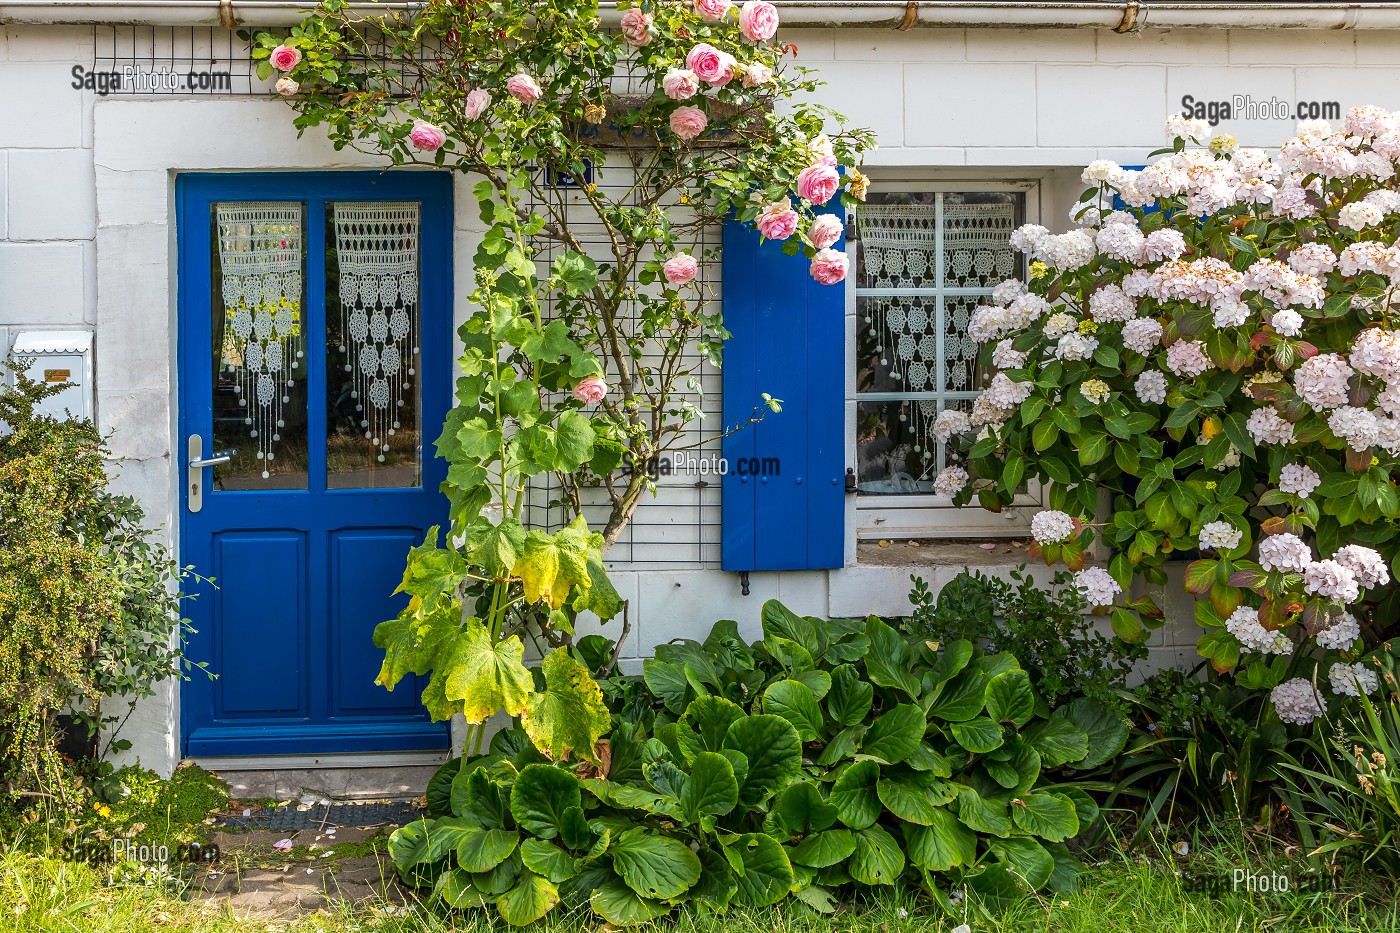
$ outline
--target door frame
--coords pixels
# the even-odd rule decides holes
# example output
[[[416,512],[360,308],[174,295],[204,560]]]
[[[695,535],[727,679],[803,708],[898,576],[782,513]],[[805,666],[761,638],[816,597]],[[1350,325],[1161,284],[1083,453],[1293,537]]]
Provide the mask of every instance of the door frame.
[[[194,346],[187,333],[187,323],[208,298],[212,284],[208,274],[192,275],[193,248],[210,249],[209,207],[214,201],[303,200],[412,200],[421,202],[420,253],[422,267],[440,269],[440,274],[421,276],[420,315],[431,306],[446,308],[447,333],[434,342],[426,328],[420,334],[420,411],[449,411],[453,387],[454,308],[453,271],[453,175],[444,171],[407,169],[380,171],[307,171],[294,169],[283,172],[182,172],[175,176],[174,236],[176,257],[175,397],[176,415],[174,507],[178,510],[178,548],[181,566],[188,566],[192,537],[185,468],[192,425],[187,403],[191,366],[208,366],[208,346]],[[340,722],[325,732],[345,745],[343,752],[313,752],[317,758],[341,754],[424,752],[450,749],[450,723],[429,721],[398,724],[386,731],[387,722]],[[222,755],[279,756],[298,753],[295,727],[268,725],[241,730],[247,741],[233,742]],[[188,758],[196,702],[191,692],[211,689],[206,674],[194,669],[180,685],[179,756]],[[437,431],[425,417],[422,427],[422,492],[434,491],[446,477],[446,463],[434,455],[428,442]],[[306,295],[310,296],[312,270],[324,266],[308,253]],[[212,632],[195,633],[189,640],[202,643]],[[201,732],[216,733],[221,729],[203,724]],[[212,753],[195,751],[194,758],[213,758]],[[442,518],[447,518],[447,500],[442,499]]]

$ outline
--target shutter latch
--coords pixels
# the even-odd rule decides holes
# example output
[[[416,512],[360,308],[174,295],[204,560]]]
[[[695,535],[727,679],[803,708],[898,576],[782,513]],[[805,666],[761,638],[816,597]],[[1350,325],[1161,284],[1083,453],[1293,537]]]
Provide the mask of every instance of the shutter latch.
[[[845,476],[845,494],[853,494],[857,492],[857,479],[853,468],[848,467]]]
[[[749,571],[741,571],[740,573],[741,595],[746,596],[750,595],[750,588]]]

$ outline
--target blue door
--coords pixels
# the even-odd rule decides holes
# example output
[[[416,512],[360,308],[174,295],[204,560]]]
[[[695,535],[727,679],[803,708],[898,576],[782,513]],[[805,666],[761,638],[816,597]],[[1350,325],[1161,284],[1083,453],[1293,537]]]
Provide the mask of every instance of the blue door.
[[[420,702],[422,683],[403,682],[392,694],[374,682],[382,655],[370,640],[375,625],[398,614],[407,598],[394,595],[410,548],[421,542],[426,529],[446,520],[447,502],[438,491],[447,467],[431,454],[451,393],[451,179],[441,172],[183,175],[177,181],[181,519],[181,562],[214,582],[191,581],[185,610],[197,631],[186,646],[190,660],[207,662],[216,680],[196,673],[182,688],[182,737],[186,756],[371,752],[447,748],[447,726],[430,721]]]

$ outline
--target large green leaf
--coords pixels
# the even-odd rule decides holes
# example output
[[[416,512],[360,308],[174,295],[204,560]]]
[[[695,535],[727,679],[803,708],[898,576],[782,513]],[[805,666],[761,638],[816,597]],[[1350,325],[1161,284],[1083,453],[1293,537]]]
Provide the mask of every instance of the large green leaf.
[[[824,670],[806,670],[793,672],[791,676],[795,680],[804,684],[810,689],[817,700],[821,700],[829,692],[831,685],[831,675]]]
[[[986,697],[986,710],[992,720],[999,722],[1011,722],[1019,729],[1031,720],[1035,711],[1035,696],[1028,674],[1023,670],[1006,671],[992,678]]]
[[[854,756],[859,749],[861,741],[868,730],[868,726],[862,724],[848,727],[836,734],[826,745],[818,759],[818,764],[825,767],[837,764],[843,760]]]
[[[1012,819],[1016,826],[1023,831],[1046,839],[1053,842],[1059,842],[1076,834],[1079,829],[1077,810],[1073,802],[1065,797],[1045,790],[1016,799],[1011,808]]]
[[[588,566],[588,552],[595,545],[583,517],[579,516],[569,525],[551,535],[539,530],[529,531],[515,566],[515,575],[520,577],[526,601],[532,603],[543,601],[552,609],[561,609],[573,587],[588,588],[591,584]],[[536,425],[522,430],[517,436],[524,450],[528,439],[549,437],[555,458],[550,462],[558,464],[559,444],[570,440],[544,425]],[[537,455],[543,452],[538,445],[531,453]]]
[[[469,826],[456,844],[455,849],[459,867],[474,873],[488,871],[506,859],[515,848],[519,840],[518,832],[495,829],[485,829],[478,826]]]
[[[926,721],[922,709],[914,704],[900,704],[885,712],[874,721],[866,734],[862,747],[862,753],[892,764],[901,762],[913,752],[921,742],[926,728]]]
[[[815,741],[821,733],[823,725],[822,714],[815,695],[806,684],[796,680],[783,680],[772,683],[763,693],[763,712],[783,717],[796,728],[802,741]]]
[[[873,616],[867,620],[866,634],[870,641],[870,648],[864,660],[869,678],[875,684],[905,692],[912,698],[917,698],[921,688],[920,680],[911,673],[913,662],[913,653],[902,635],[878,618]]]
[[[593,911],[610,923],[618,927],[632,926],[652,920],[666,912],[667,908],[658,900],[641,897],[620,880],[612,880],[593,890],[590,896],[590,905]]]
[[[1007,805],[1004,801],[985,798],[971,787],[960,788],[957,804],[957,814],[960,821],[968,828],[978,832],[1003,837],[1008,836],[1012,829],[1012,822],[1007,810]]]
[[[654,659],[646,659],[643,663],[643,679],[649,691],[661,700],[669,712],[679,714],[686,709],[686,701],[692,689],[682,665]]]
[[[1088,735],[1088,752],[1083,759],[1067,762],[1077,768],[1088,770],[1100,766],[1117,755],[1125,746],[1128,736],[1128,725],[1121,715],[1094,699],[1082,697],[1056,708],[1053,718],[1067,718],[1082,732]]]
[[[391,834],[388,845],[389,854],[395,864],[401,871],[416,865],[434,861],[445,853],[439,850],[435,855],[430,845],[430,832],[437,821],[426,819],[421,819],[400,827]]]
[[[737,856],[743,867],[737,878],[738,888],[736,899],[737,903],[756,908],[775,904],[787,895],[794,882],[794,873],[786,851],[778,841],[763,833],[748,833],[726,841],[730,853]]]
[[[849,865],[851,877],[857,882],[868,885],[894,885],[905,866],[905,857],[897,841],[882,826],[874,825],[855,832],[856,846]]]
[[[452,791],[453,810],[460,815],[466,817],[487,828],[500,829],[505,827],[505,816],[509,798],[503,796],[501,787],[492,781],[486,768],[479,765],[460,773],[454,781]]]
[[[836,778],[829,795],[829,802],[836,807],[838,818],[850,828],[858,830],[872,825],[880,816],[882,806],[876,790],[881,768],[875,761],[867,759],[852,763]]]
[[[703,751],[720,752],[723,748],[726,735],[731,724],[745,715],[742,709],[734,703],[721,697],[706,695],[692,699],[677,723],[677,741],[683,755],[688,761]]]
[[[701,864],[695,853],[681,840],[650,833],[640,827],[626,830],[614,840],[608,850],[614,868],[626,884],[641,897],[667,900],[678,897],[696,883],[700,875]]]
[[[1057,767],[1065,763],[1082,760],[1088,753],[1089,736],[1080,730],[1070,718],[1052,718],[1034,723],[1024,734],[1028,742],[1039,754],[1045,767]]]
[[[471,874],[460,868],[455,868],[440,875],[434,887],[434,893],[450,906],[459,909],[488,906],[490,904],[476,888]]]
[[[571,773],[548,765],[534,764],[526,767],[515,780],[510,793],[510,808],[513,817],[524,830],[544,839],[553,839],[558,835],[562,824],[564,811],[571,807],[581,807],[582,797],[578,779]]]
[[[882,773],[877,783],[877,793],[880,800],[889,811],[901,820],[922,825],[929,825],[935,820],[942,807],[956,798],[958,793],[957,787],[950,782],[927,773],[898,768],[889,768]]]
[[[457,700],[463,703],[463,714],[469,723],[481,723],[501,709],[511,716],[521,715],[534,688],[533,678],[521,662],[524,647],[517,635],[497,642],[482,622],[474,617],[467,620],[465,628],[456,638],[444,670],[446,680],[443,692],[448,700]]]
[[[459,757],[451,759],[440,766],[429,781],[425,793],[428,815],[434,818],[453,814],[452,791],[454,782],[461,770],[463,759]]]
[[[546,687],[544,692],[534,694],[528,700],[520,719],[535,746],[554,760],[565,759],[572,751],[591,761],[597,761],[595,750],[598,740],[610,729],[611,717],[599,687],[586,668],[564,648],[558,648],[546,656],[542,666]]]
[[[827,712],[835,722],[845,726],[851,726],[862,723],[872,706],[874,687],[861,679],[858,671],[853,665],[843,664],[831,671],[831,686],[825,698]]]
[[[373,643],[386,652],[376,683],[391,691],[402,678],[411,674],[422,676],[436,665],[439,651],[457,635],[461,607],[456,602],[442,601],[437,610],[422,618],[412,604],[395,619],[380,623],[373,632]]]
[[[1001,746],[1004,740],[1003,726],[987,717],[980,716],[963,722],[952,723],[951,729],[954,737],[960,746],[969,752],[978,753],[985,753],[993,751]]]
[[[975,652],[971,642],[965,639],[958,639],[942,646],[937,658],[924,675],[923,684],[925,693],[949,681],[966,667]]]
[[[779,797],[772,811],[790,835],[803,835],[827,829],[835,823],[837,818],[836,808],[823,798],[815,783],[804,781],[789,786]]]
[[[985,707],[987,687],[990,679],[986,673],[977,668],[967,668],[945,684],[935,700],[928,707],[927,712],[930,719],[952,722],[966,721],[978,715]]]
[[[520,849],[522,861],[525,867],[556,884],[563,882],[575,876],[578,872],[578,861],[554,843],[534,838],[523,841]]]
[[[721,816],[730,812],[738,803],[739,788],[732,765],[721,753],[705,751],[695,756],[678,796],[683,813],[689,822],[699,822],[702,816]]]
[[[686,898],[704,910],[719,911],[727,907],[737,893],[738,887],[736,873],[727,856],[712,846],[704,846],[698,852],[702,867],[700,880],[687,892]]]
[[[801,775],[801,743],[797,732],[787,720],[777,716],[763,714],[740,719],[731,724],[725,737],[725,747],[740,752],[747,758],[748,770],[740,785],[740,802],[750,807],[767,795],[781,790]]]
[[[945,871],[958,866],[969,866],[975,863],[978,837],[974,831],[965,826],[951,810],[943,806],[935,810],[928,825],[902,824],[909,860],[916,866],[931,871]]]
[[[850,856],[856,845],[855,836],[851,830],[838,828],[815,833],[806,837],[788,853],[792,863],[813,868],[823,868],[840,863]]]
[[[813,659],[821,654],[825,646],[825,641],[816,625],[805,618],[797,615],[777,601],[770,599],[763,604],[761,612],[763,632],[766,642],[771,639],[779,638],[798,643]]]
[[[521,873],[515,885],[497,899],[497,907],[502,917],[511,925],[522,926],[535,922],[549,912],[559,902],[559,894],[553,883],[529,871]]]
[[[995,857],[1009,868],[1014,874],[1023,879],[1030,888],[1037,889],[1044,886],[1049,880],[1054,869],[1054,860],[1050,853],[1037,841],[1025,836],[1012,836],[1006,839],[994,840],[990,845],[990,850]]]

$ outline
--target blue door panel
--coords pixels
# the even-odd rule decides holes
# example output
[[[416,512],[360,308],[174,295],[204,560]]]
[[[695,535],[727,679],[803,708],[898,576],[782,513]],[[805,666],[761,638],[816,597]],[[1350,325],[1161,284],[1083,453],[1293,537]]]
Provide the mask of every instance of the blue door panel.
[[[308,716],[305,645],[307,552],[305,534],[294,532],[218,534],[215,539],[215,577],[219,586],[214,630],[218,638],[214,666],[217,670],[218,715],[223,718],[258,716],[297,717]]]
[[[210,580],[194,580],[184,609],[196,628],[185,649],[191,660],[208,662],[214,681],[195,671],[182,688],[182,736],[187,756],[298,754],[445,749],[449,743],[448,724],[431,722],[419,699],[425,678],[410,678],[391,693],[374,683],[382,655],[370,640],[374,626],[396,614],[404,600],[392,594],[401,578],[406,554],[432,525],[446,523],[447,503],[439,491],[447,465],[433,456],[432,442],[450,404],[452,383],[451,177],[435,171],[185,174],[176,180],[180,362],[179,458],[187,460],[189,435],[212,439],[212,209],[221,201],[287,201],[302,204],[305,221],[305,339],[309,487],[302,490],[206,489],[202,510],[195,514],[181,501],[181,559]],[[327,490],[326,320],[339,310],[326,308],[327,215],[332,201],[417,200],[420,213],[420,325],[418,369],[422,477],[418,488]]]

